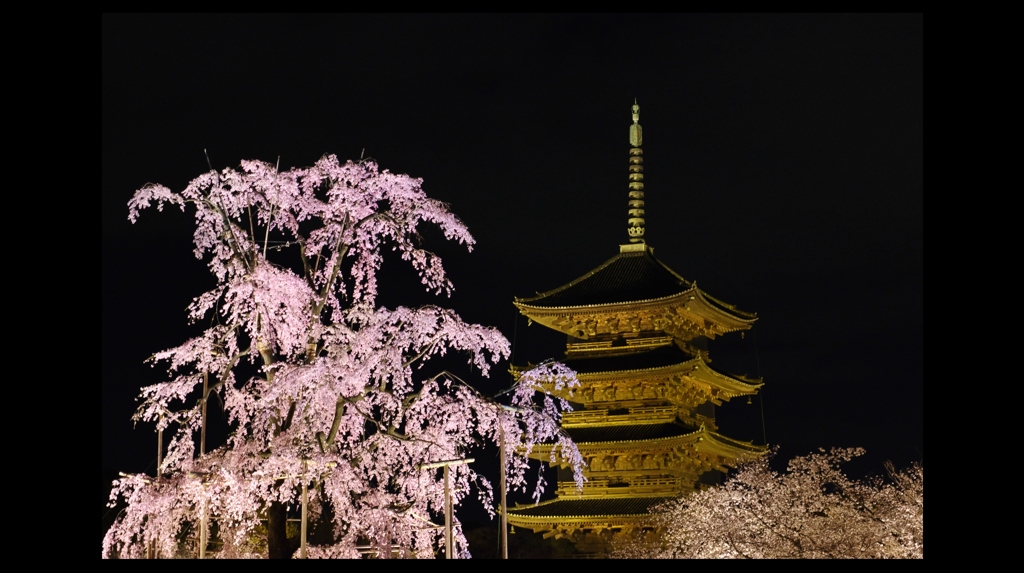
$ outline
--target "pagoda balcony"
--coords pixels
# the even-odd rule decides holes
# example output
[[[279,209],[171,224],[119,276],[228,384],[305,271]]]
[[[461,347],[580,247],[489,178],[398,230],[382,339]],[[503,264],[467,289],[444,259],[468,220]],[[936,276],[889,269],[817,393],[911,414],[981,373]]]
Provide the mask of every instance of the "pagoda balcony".
[[[584,483],[582,490],[577,490],[574,481],[558,481],[556,495],[559,497],[581,499],[579,498],[605,497],[619,495],[676,494],[692,489],[692,483],[680,477],[641,477],[637,476],[614,480],[606,479],[591,479]]]
[[[666,423],[674,421],[681,413],[679,408],[674,406],[629,407],[626,413],[619,413],[611,414],[609,409],[591,410],[582,410],[564,413],[562,417],[562,427],[570,427],[592,425],[629,425],[639,423]]]
[[[698,428],[702,426],[711,431],[717,431],[718,428],[714,417],[691,413],[681,413],[679,417],[680,421],[689,426]]]

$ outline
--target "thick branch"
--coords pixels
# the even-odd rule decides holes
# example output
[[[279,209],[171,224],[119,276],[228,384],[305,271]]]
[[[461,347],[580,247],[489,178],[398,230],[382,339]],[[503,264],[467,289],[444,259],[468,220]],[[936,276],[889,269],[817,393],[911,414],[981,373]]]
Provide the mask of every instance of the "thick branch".
[[[746,559],[752,559],[754,558],[743,552],[735,541],[730,533],[726,533],[726,539],[729,546],[741,556]]]
[[[428,354],[435,344],[440,340],[441,336],[439,333],[429,341],[426,344],[420,352],[403,362],[403,368],[407,367],[411,365]]]
[[[346,211],[345,219],[342,223],[336,247],[337,257],[329,278],[323,286],[318,296],[320,300],[313,310],[311,318],[311,324],[318,320],[327,301],[332,288],[340,272],[342,261],[348,250],[349,246],[342,243],[347,227],[349,220],[349,215]],[[361,220],[357,225],[362,223],[370,217]]]
[[[206,203],[220,215],[225,225],[230,236],[228,243],[235,255],[242,260],[246,267],[251,272],[253,269],[253,261],[250,261],[245,252],[240,247],[240,242],[235,234],[233,222],[223,209],[215,202],[207,198]]]
[[[297,405],[296,401],[292,400],[289,400],[289,408],[288,412],[284,421],[279,428],[278,433],[280,433],[288,430],[292,422]]]
[[[354,404],[363,398],[358,397],[353,400],[344,396],[339,395],[334,407],[334,420],[331,424],[331,433],[325,441],[323,432],[316,432],[316,438],[321,446],[321,451],[326,452],[330,447],[334,446],[334,441],[338,434],[338,429],[341,424],[341,417],[344,412],[345,404],[351,404],[357,413],[376,426],[380,431],[380,423],[375,420],[373,416],[363,412]]]
[[[329,434],[325,440],[322,432],[317,432],[317,437],[320,445],[321,453],[326,453],[327,450],[333,446],[340,424],[341,419],[346,401],[343,396],[339,396],[336,402],[336,407],[332,424]]]
[[[298,235],[296,241],[299,247],[299,254],[303,267],[303,272],[311,291],[315,290],[315,285],[313,281],[313,277],[315,273],[315,269],[311,269],[306,252],[306,245],[304,237]]]
[[[315,320],[319,316],[325,306],[332,288],[336,281],[339,274],[343,260],[351,246],[342,243],[346,230],[351,230],[354,232],[367,222],[376,219],[392,219],[387,213],[375,212],[364,217],[349,227],[349,213],[346,212],[336,247],[337,257],[329,279],[323,286],[319,295],[320,300],[314,309],[312,318]]]
[[[207,400],[209,396],[220,388],[225,384],[232,369],[236,366],[238,361],[243,357],[248,354],[249,349],[245,349],[235,354],[222,369],[220,375],[214,384],[209,386],[206,392],[202,398],[203,402]]]

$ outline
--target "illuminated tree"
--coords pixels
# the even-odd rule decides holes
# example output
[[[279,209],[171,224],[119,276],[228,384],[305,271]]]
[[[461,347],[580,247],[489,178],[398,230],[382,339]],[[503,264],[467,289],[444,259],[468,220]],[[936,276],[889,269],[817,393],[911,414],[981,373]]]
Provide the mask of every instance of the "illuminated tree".
[[[772,471],[766,457],[743,467],[723,485],[663,504],[654,510],[662,533],[659,538],[621,548],[616,556],[638,558],[923,558],[923,467],[918,464],[899,472],[887,463],[888,479],[878,478],[862,481],[849,479],[838,466],[863,453],[862,449],[851,448],[826,451],[792,459],[785,474]]]
[[[313,520],[330,520],[332,542],[309,548],[312,556],[355,557],[360,543],[377,548],[382,556],[433,556],[445,533],[434,525],[444,508],[442,469],[421,469],[422,464],[459,459],[483,441],[496,441],[502,426],[508,454],[526,454],[534,442],[555,440],[579,469],[583,462],[571,442],[558,433],[557,420],[567,404],[547,396],[534,401],[540,381],[575,385],[575,373],[559,364],[545,364],[523,374],[508,396],[512,409],[501,409],[438,364],[445,355],[460,354],[483,375],[509,352],[509,343],[496,329],[465,323],[453,311],[436,306],[386,308],[378,304],[378,275],[385,251],[394,251],[415,269],[426,289],[439,294],[452,291],[438,257],[419,246],[418,225],[436,225],[447,239],[472,248],[473,237],[444,204],[426,197],[419,179],[383,171],[371,160],[341,164],[332,154],[310,167],[279,171],[273,164],[245,160],[238,170],[211,171],[196,178],[179,194],[152,183],[137,191],[129,203],[129,218],[134,224],[142,209],[170,205],[195,209],[194,255],[208,264],[217,286],[195,298],[188,309],[189,320],[209,325],[197,337],[152,357],[167,364],[169,380],[142,389],[135,420],[151,422],[174,433],[156,478],[131,474],[114,481],[110,505],[122,498],[127,504],[103,540],[103,557],[173,556],[177,538],[188,532],[203,540],[214,526],[225,557],[255,556],[288,557],[294,549],[285,535],[286,509],[298,507],[301,490],[307,487]],[[210,452],[197,452],[196,435],[201,429],[203,404],[216,396],[222,401],[231,432],[226,444]],[[490,511],[491,486],[468,465],[450,466],[453,496],[457,504],[474,489]],[[527,466],[522,457],[507,457],[510,487],[525,489]],[[466,544],[456,524],[457,551],[466,557]],[[253,541],[266,522],[266,540]],[[545,483],[538,477],[537,496]]]

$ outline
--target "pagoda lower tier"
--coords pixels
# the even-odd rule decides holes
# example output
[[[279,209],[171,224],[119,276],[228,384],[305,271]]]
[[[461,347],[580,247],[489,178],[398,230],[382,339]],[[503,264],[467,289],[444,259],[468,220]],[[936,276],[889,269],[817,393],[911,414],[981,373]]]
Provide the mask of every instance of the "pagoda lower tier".
[[[565,363],[577,373],[578,385],[572,388],[543,387],[545,391],[569,401],[575,409],[562,415],[561,426],[577,446],[585,462],[583,488],[577,490],[566,461],[552,456],[552,445],[536,445],[530,457],[558,466],[560,475],[555,499],[535,506],[518,506],[508,511],[509,523],[552,537],[569,539],[583,552],[604,552],[612,541],[631,539],[639,535],[657,535],[648,510],[656,504],[718,484],[728,470],[762,455],[768,448],[718,434],[714,408],[733,398],[757,394],[763,382],[716,372],[700,339],[681,341],[669,335],[657,332],[639,336],[592,341],[569,340]]]
[[[603,552],[612,542],[629,540],[639,535],[657,534],[648,509],[662,502],[707,488],[717,483],[721,476],[738,464],[755,459],[765,452],[766,447],[728,438],[703,426],[694,431],[675,421],[642,423],[634,418],[630,424],[594,424],[564,427],[578,447],[586,463],[584,487],[578,490],[572,481],[559,481],[555,499],[536,505],[520,505],[508,511],[508,523],[552,537],[570,539],[582,552]],[[535,446],[530,456],[550,463],[551,446]],[[555,457],[562,475],[567,478],[569,470],[564,461]],[[622,423],[632,416],[621,415]]]
[[[650,509],[669,500],[673,496],[605,497],[593,499],[570,499],[562,497],[535,505],[523,505],[509,510],[508,520],[513,526],[528,529],[542,534],[544,538],[567,539],[582,553],[602,553],[615,544],[628,542],[644,535],[658,535],[649,522]]]

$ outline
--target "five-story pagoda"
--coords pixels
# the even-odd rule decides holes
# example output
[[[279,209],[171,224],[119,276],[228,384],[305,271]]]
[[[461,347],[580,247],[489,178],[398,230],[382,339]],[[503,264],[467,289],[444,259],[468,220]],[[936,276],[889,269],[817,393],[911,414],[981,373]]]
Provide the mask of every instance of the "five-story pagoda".
[[[633,103],[630,131],[628,244],[619,245],[619,253],[585,275],[562,286],[530,298],[518,298],[513,302],[529,320],[568,335],[564,362],[579,373],[580,386],[564,396],[577,409],[563,417],[562,428],[574,439],[587,464],[585,487],[579,492],[562,466],[556,498],[536,505],[521,505],[507,511],[509,523],[543,533],[545,537],[568,538],[582,552],[603,552],[613,542],[651,533],[648,508],[667,499],[716,484],[728,468],[763,454],[767,447],[729,438],[717,432],[714,407],[734,397],[756,395],[762,381],[724,375],[710,368],[706,342],[724,334],[750,329],[757,316],[715,299],[659,261],[645,241],[643,161],[639,106]],[[532,457],[548,462],[550,448],[534,447]]]

